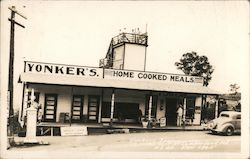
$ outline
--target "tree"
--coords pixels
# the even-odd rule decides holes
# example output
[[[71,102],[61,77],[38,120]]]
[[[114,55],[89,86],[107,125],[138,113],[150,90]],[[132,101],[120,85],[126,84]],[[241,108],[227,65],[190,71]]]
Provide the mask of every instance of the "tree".
[[[186,75],[199,76],[204,78],[203,86],[208,86],[209,82],[212,78],[212,76],[211,76],[214,70],[212,65],[209,62],[207,57],[205,56],[200,56],[195,52],[189,52],[184,54],[183,54],[179,62],[177,62],[174,64],[178,67],[176,68],[179,69],[183,71]]]
[[[240,87],[239,88],[238,84],[234,83],[236,84],[230,84],[230,90],[228,90],[232,93],[230,94],[235,94],[236,95],[237,94]]]

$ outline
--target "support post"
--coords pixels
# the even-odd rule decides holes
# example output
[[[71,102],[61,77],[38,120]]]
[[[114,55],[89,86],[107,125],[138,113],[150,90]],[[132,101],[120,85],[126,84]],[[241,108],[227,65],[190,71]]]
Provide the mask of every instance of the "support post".
[[[13,84],[14,60],[14,41],[15,25],[14,21],[15,17],[15,12],[13,11],[11,11],[11,23],[10,40],[10,49],[9,62],[9,66],[8,83],[8,89],[9,113],[9,125],[8,129],[9,142],[10,146],[13,146],[14,144],[14,117],[13,100]]]
[[[149,100],[149,104],[148,117],[148,121],[151,121],[151,117],[152,105],[152,94],[150,94]]]
[[[219,117],[218,116],[218,111],[219,103],[218,96],[216,94],[216,99],[215,112],[215,118]]]
[[[203,119],[203,95],[201,95],[201,109],[200,114],[201,112],[200,117],[201,115],[200,120],[200,124],[201,126],[201,122]]]
[[[15,14],[17,14],[25,19],[28,19],[20,13],[15,9],[15,5],[11,7],[8,8],[11,10],[11,18],[9,18],[10,23],[11,21],[10,32],[10,45],[9,64],[8,85],[8,89],[9,113],[9,118],[8,125],[9,123],[8,129],[9,145],[12,146],[15,144],[14,139],[14,116],[13,99],[13,95],[14,89],[13,91],[14,83],[13,81],[14,77],[14,46],[15,28],[15,23],[23,28],[25,27],[19,23],[15,21]]]
[[[103,88],[101,91],[101,97],[99,105],[99,110],[98,119],[98,123],[101,123],[101,114],[102,110],[103,98]]]
[[[113,121],[114,109],[115,97],[114,88],[112,92],[111,103],[111,108],[110,121],[110,126],[112,126],[113,125]]]
[[[186,102],[187,104],[186,100],[186,96],[184,97],[183,106],[183,124],[185,127],[186,115]]]
[[[28,117],[25,115],[27,115],[26,111],[28,106],[28,84],[24,84],[24,91],[23,100],[23,104],[21,110],[22,111],[21,114],[21,118],[20,119],[22,128],[26,123],[25,124],[26,120],[25,122],[26,119],[24,118]]]

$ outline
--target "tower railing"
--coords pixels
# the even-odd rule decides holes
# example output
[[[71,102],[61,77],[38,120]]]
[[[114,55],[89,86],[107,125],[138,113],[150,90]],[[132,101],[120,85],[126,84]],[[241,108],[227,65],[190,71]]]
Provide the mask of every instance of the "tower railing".
[[[113,46],[114,46],[121,43],[131,43],[145,45],[147,46],[147,35],[146,33],[142,34],[128,33],[120,33],[119,35],[112,38]]]

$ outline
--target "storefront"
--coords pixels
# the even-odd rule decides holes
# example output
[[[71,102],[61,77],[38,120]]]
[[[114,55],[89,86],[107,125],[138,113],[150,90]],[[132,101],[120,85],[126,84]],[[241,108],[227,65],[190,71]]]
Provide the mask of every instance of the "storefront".
[[[215,91],[203,86],[203,78],[201,77],[176,74],[171,74],[156,72],[149,72],[145,70],[146,66],[146,58],[148,43],[148,38],[147,33],[120,33],[119,35],[112,38],[107,52],[105,58],[100,60],[99,67],[94,67],[58,64],[45,63],[26,61],[24,67],[24,72],[20,75],[20,79],[23,83],[23,99],[20,116],[23,122],[24,121],[26,109],[29,105],[30,94],[36,96],[35,100],[42,105],[42,122],[61,122],[84,123],[103,123],[107,122],[111,123],[140,123],[141,119],[158,122],[165,117],[167,125],[177,125],[177,108],[181,105],[183,109],[182,117],[185,122],[196,125],[200,125],[202,107],[205,102],[204,100],[206,95],[213,95],[217,97],[218,93]],[[218,103],[215,111],[218,112]]]
[[[217,92],[203,86],[203,79],[199,77],[152,72],[125,70],[111,69],[92,67],[70,65],[43,63],[26,61],[24,71],[20,76],[20,78],[24,85],[23,100],[21,111],[21,120],[24,120],[26,107],[29,107],[28,103],[32,90],[36,97],[36,101],[42,105],[41,109],[43,113],[42,122],[68,122],[69,119],[72,123],[103,123],[107,122],[120,123],[139,123],[140,117],[150,120],[154,119],[158,121],[162,118],[166,118],[166,124],[173,126],[177,124],[177,115],[176,113],[178,105],[182,105],[184,109],[183,117],[186,122],[196,125],[200,125],[202,106],[204,102],[203,97],[206,95],[213,95],[217,96]]]

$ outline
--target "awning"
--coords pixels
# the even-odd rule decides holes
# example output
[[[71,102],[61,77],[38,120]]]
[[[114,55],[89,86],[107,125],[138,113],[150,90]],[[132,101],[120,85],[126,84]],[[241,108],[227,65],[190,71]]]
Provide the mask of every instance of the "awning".
[[[111,79],[95,78],[87,78],[75,77],[60,75],[39,74],[35,73],[22,73],[20,77],[21,81],[24,82],[33,83],[46,84],[63,85],[86,86],[93,87],[114,88],[128,89],[141,90],[162,91],[167,92],[190,93],[211,95],[215,95],[220,94],[220,93],[207,87],[194,85],[184,85],[164,83],[160,83],[147,81],[142,81],[120,80]]]

